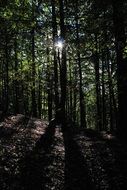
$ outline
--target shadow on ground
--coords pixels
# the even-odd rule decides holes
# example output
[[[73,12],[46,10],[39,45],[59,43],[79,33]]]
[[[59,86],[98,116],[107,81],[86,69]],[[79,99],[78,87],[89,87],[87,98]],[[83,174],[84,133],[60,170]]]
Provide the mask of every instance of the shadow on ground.
[[[33,150],[21,161],[21,169],[20,174],[21,172],[20,180],[21,178],[21,184],[22,188],[20,189],[29,190],[39,190],[46,189],[46,186],[48,183],[49,178],[48,178],[46,174],[49,171],[45,171],[47,170],[47,166],[52,163],[53,157],[50,153],[53,147],[53,142],[54,138],[55,128],[51,127],[48,127],[45,132],[45,134],[41,136],[41,138],[37,141],[35,146]]]
[[[65,152],[65,190],[86,190],[90,189],[91,190],[93,189],[93,185],[91,181],[90,177],[88,173],[88,170],[85,159],[80,150],[80,148],[74,139],[72,133],[67,132],[69,133],[64,133]]]
[[[100,189],[109,190],[117,190],[126,189],[127,185],[127,148],[116,138],[108,134],[106,136],[102,136],[98,134],[97,135],[95,131],[85,131],[85,133],[81,131],[79,134],[75,135],[75,139],[79,146],[83,156],[87,163],[87,166],[89,170],[89,173],[92,179],[94,185],[94,189],[96,190]]]
[[[94,131],[88,130],[86,131],[77,129],[73,130],[72,128],[62,132],[58,125],[55,129],[54,125],[47,126],[47,124],[42,121],[35,118],[27,118],[20,115],[6,120],[6,123],[1,123],[0,128],[1,135],[0,144],[1,151],[0,160],[0,189],[5,190],[77,190],[111,190],[109,189],[117,190],[126,189],[127,185],[127,148],[116,138],[114,138],[109,134],[102,136]]]

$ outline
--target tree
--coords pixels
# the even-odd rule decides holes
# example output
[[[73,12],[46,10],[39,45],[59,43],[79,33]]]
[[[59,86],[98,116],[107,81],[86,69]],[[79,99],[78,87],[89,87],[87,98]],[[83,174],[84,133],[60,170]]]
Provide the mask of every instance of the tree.
[[[113,11],[113,16],[115,35],[116,49],[116,53],[117,71],[117,75],[118,93],[118,124],[117,128],[119,135],[125,138],[127,133],[127,126],[126,128],[127,118],[126,116],[127,110],[127,71],[126,58],[124,58],[124,53],[126,42],[125,30],[124,19],[123,11],[124,9],[124,0],[115,2],[114,0],[112,1]]]
[[[61,68],[60,72],[61,78],[60,80],[61,84],[61,101],[60,99],[61,103],[60,101],[61,115],[61,121],[63,129],[66,127],[66,112],[65,108],[66,104],[66,92],[67,78],[66,71],[67,73],[66,60],[66,41],[65,30],[64,15],[64,7],[63,0],[59,0],[59,4],[60,18],[60,24],[61,38],[65,41],[64,46],[63,50],[62,48]]]

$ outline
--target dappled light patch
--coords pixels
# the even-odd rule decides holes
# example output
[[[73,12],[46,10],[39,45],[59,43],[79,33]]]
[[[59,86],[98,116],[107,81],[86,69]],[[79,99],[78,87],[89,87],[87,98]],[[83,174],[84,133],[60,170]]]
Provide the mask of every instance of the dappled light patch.
[[[77,134],[75,138],[75,139],[79,146],[83,156],[87,165],[88,170],[95,187],[95,189],[107,189],[105,190],[112,189],[123,189],[126,187],[127,183],[127,172],[127,167],[126,169],[127,163],[127,151],[125,147],[120,143],[116,137],[110,134],[104,132],[99,136],[93,137],[93,133],[91,136],[89,134],[89,138],[81,133],[80,132],[77,139]]]
[[[13,128],[17,131],[7,139],[3,135],[1,139],[0,150],[1,148],[0,157],[0,163],[1,161],[0,170],[2,178],[0,178],[0,182],[2,186],[6,189],[11,188],[11,189],[15,188],[21,190],[24,188],[29,189],[33,189],[41,187],[48,190],[55,189],[59,189],[64,188],[64,159],[65,153],[64,146],[63,142],[62,133],[57,127],[53,134],[50,128],[47,131],[47,122],[38,119],[32,118],[28,118],[30,119],[24,117],[20,118],[20,122],[16,122],[16,117],[18,121],[18,116],[14,116],[15,123],[12,118],[12,120],[5,120],[2,126],[6,129],[6,125],[10,124],[8,130]],[[37,142],[40,143],[39,147]]]
[[[107,131],[103,131],[100,133],[103,139],[104,137],[105,141],[106,139],[109,140],[116,140],[116,137],[110,133],[105,132]]]
[[[35,127],[37,127],[37,131],[40,131],[39,136],[35,137],[34,135],[31,135],[33,128],[28,130],[29,123],[33,124],[32,123],[27,117],[27,119],[22,115],[19,115],[15,116],[9,116],[11,117],[5,119],[1,124],[0,131],[3,131],[1,135],[0,144],[0,163],[1,163],[0,167],[0,171],[1,175],[0,182],[2,186],[4,189],[13,188],[14,183],[18,188],[19,179],[20,175],[20,164],[19,166],[20,161],[25,155],[27,153],[33,149],[37,138],[39,138],[45,130],[44,128],[46,128],[46,125],[43,120],[41,123],[41,127],[36,125],[40,122],[37,122]],[[36,135],[36,129],[34,129],[33,134],[35,133]],[[30,128],[33,126],[31,124]],[[10,138],[7,138],[7,134],[8,136]]]
[[[0,179],[0,183],[3,189],[8,190],[8,188],[21,190],[25,189],[36,190],[43,189],[48,190],[55,189],[76,190],[89,189],[94,190],[122,189],[127,186],[127,149],[120,141],[109,133],[101,132],[103,133],[97,133],[96,131],[79,129],[73,130],[69,130],[63,133],[60,127],[52,128],[45,122],[39,119],[33,118],[25,118],[27,117],[17,115],[11,119],[7,118],[0,125],[1,136],[0,141],[0,171],[1,175]]]
[[[40,128],[40,126],[36,128],[31,130],[31,133],[39,136],[45,133],[44,132],[43,130],[42,132],[42,125]]]

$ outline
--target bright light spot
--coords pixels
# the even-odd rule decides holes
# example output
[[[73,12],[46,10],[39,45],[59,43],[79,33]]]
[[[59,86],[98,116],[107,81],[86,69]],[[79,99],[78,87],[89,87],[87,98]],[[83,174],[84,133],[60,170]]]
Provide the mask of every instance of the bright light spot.
[[[58,36],[60,36],[60,32],[61,33],[59,29],[58,31]]]
[[[60,41],[57,41],[55,45],[57,47],[55,48],[62,49],[64,44],[63,45],[63,41],[59,40]]]

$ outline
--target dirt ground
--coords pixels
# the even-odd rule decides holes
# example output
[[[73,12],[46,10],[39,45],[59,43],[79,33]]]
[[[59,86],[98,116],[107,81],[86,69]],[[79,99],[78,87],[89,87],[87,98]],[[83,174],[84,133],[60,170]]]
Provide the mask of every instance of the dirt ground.
[[[95,190],[106,190],[110,189],[115,190],[127,190],[127,148],[117,139],[109,134],[102,133],[101,136],[90,130],[77,129],[75,130],[68,130],[63,134],[59,126],[55,128],[48,127],[48,122],[33,118],[28,118],[22,115],[15,116],[10,116],[0,123],[0,190],[88,190],[86,189]]]

